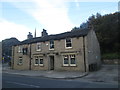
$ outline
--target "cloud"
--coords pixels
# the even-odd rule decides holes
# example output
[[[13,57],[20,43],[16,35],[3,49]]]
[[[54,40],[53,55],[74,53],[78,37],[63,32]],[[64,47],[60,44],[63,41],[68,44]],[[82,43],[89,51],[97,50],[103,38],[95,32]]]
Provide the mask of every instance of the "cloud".
[[[80,7],[79,2],[78,0],[75,0],[76,6],[78,9]]]
[[[0,21],[0,26],[1,30],[0,37],[0,41],[1,41],[7,38],[15,37],[19,40],[21,41],[25,39],[27,39],[27,35],[29,31],[31,31],[29,28],[23,25],[18,24],[8,21],[4,19],[3,19],[1,20]]]
[[[70,31],[75,25],[71,22],[68,14],[68,8],[66,2],[63,0],[33,0],[32,3],[33,4],[32,7],[34,8],[30,9],[32,8],[25,8],[30,6],[28,4],[28,6],[24,4],[26,6],[21,5],[23,4],[18,2],[16,4],[16,2],[11,4],[15,5],[18,8],[26,12],[27,13],[28,13],[35,19],[39,22],[40,26],[43,25],[41,26],[48,30],[48,33],[51,34],[61,33],[66,31]]]

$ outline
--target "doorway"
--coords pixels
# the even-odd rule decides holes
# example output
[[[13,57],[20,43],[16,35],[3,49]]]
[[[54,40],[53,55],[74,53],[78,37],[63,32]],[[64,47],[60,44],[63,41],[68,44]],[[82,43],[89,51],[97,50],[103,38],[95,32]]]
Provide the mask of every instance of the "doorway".
[[[50,56],[50,70],[54,70],[54,56]]]

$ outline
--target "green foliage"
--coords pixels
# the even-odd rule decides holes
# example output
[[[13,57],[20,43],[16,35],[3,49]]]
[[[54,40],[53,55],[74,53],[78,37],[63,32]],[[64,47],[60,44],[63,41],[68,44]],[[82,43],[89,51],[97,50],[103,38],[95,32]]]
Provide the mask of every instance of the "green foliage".
[[[102,55],[102,59],[120,59],[120,53],[107,53]]]
[[[89,26],[85,28],[93,28],[94,26],[94,29],[98,38],[99,44],[100,42],[101,53],[103,54],[107,53],[120,52],[120,41],[119,43],[120,30],[118,28],[119,24],[118,26],[119,22],[120,24],[119,20],[120,16],[120,12],[117,12],[113,14],[107,14],[103,16],[98,13],[95,15],[93,15],[89,17],[87,22],[86,22],[88,25]]]

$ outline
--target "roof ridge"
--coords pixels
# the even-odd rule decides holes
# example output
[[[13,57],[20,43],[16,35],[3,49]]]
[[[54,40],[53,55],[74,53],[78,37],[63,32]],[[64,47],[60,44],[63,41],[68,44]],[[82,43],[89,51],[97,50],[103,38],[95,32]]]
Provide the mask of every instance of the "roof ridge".
[[[84,36],[88,34],[89,29],[78,29],[80,30],[76,29],[78,30],[69,31],[57,34],[53,34],[45,36],[41,37],[43,36],[39,37],[37,37],[29,39],[27,39],[23,41],[20,42],[20,45],[27,44],[29,44],[39,42],[43,42],[53,40],[58,40],[66,38],[67,38],[71,37],[69,38],[78,37]],[[81,33],[78,33],[79,32]]]

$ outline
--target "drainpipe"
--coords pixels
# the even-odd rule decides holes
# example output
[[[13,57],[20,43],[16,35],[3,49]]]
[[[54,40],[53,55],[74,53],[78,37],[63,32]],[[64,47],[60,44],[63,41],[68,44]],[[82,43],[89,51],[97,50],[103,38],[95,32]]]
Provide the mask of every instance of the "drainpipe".
[[[83,36],[83,46],[84,58],[84,65],[85,73],[87,71],[86,68],[86,63],[85,50],[85,36]]]
[[[30,45],[30,55],[29,56],[30,60],[29,65],[29,70],[31,70],[31,43]]]
[[[11,64],[11,68],[14,69],[14,49],[15,51],[14,47],[16,46],[12,46],[12,59]]]

